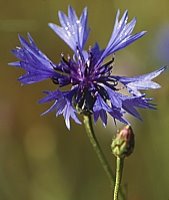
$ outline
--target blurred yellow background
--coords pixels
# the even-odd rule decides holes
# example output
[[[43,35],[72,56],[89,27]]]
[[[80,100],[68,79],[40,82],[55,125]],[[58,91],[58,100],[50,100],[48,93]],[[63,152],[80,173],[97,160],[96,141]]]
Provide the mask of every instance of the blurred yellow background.
[[[40,49],[50,58],[57,63],[62,52],[71,53],[69,49],[47,26],[48,22],[58,23],[57,12],[61,10],[67,12],[67,8],[70,3],[79,15],[85,6],[88,7],[91,32],[86,48],[98,41],[101,47],[105,47],[111,34],[116,13],[118,8],[123,12],[128,8],[130,20],[136,15],[138,21],[135,31],[148,30],[146,36],[125,49],[116,53],[114,72],[116,74],[131,76],[142,73],[147,73],[169,63],[169,0],[150,0],[144,1],[126,0],[108,0],[104,1],[98,0],[93,1],[89,0],[84,1],[80,0],[35,0],[14,0],[0,0],[0,69],[0,200],[84,200],[88,199],[111,200],[111,190],[108,179],[97,158],[89,142],[83,127],[72,122],[70,131],[66,130],[63,117],[55,118],[54,112],[42,117],[39,115],[51,105],[40,105],[36,102],[43,97],[42,90],[55,90],[55,85],[48,81],[27,86],[21,86],[17,79],[24,71],[7,66],[7,63],[17,60],[9,51],[19,45],[17,34],[25,36],[29,31]],[[153,97],[158,109],[157,111],[142,110],[143,123],[130,117],[136,137],[136,147],[133,155],[126,160],[122,185],[127,187],[129,200],[169,200],[169,96],[168,71],[155,80],[163,86],[160,90],[146,92],[148,96]],[[96,134],[111,165],[113,170],[115,169],[115,161],[110,152],[110,145],[115,129],[112,119],[105,130],[99,122],[95,126]],[[118,124],[118,129],[123,125]]]

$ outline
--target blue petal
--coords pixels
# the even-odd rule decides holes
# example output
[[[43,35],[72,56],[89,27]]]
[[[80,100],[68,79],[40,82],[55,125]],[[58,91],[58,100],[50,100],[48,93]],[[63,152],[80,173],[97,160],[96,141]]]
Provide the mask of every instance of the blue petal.
[[[105,88],[109,96],[109,97],[112,107],[121,108],[122,108],[122,95],[121,94],[114,91],[108,87],[105,86],[104,88]]]
[[[162,67],[157,70],[150,73],[138,76],[130,77],[118,76],[114,76],[112,77],[116,79],[126,86],[129,92],[134,95],[138,96],[142,95],[139,90],[157,89],[160,88],[160,85],[153,81],[151,80],[158,76],[168,68],[166,67]]]
[[[52,23],[49,23],[50,28],[62,39],[66,42],[75,53],[77,49],[77,46],[79,50],[82,51],[87,40],[89,33],[89,29],[87,23],[87,19],[88,15],[87,12],[87,8],[84,9],[79,19],[78,18],[74,10],[70,5],[68,8],[68,16],[66,16],[63,12],[59,11],[58,14],[61,26],[61,27]]]
[[[98,70],[96,68],[96,64],[100,58],[103,52],[103,50],[101,50],[98,44],[99,43],[95,43],[93,47],[91,48],[89,54],[90,52],[90,68],[93,68],[93,70]]]
[[[73,107],[71,102],[67,101],[67,105],[66,103],[64,110],[63,111],[63,117],[64,115],[66,125],[69,130],[70,130],[70,118],[71,116],[73,120],[74,118],[74,120],[77,124],[81,124],[81,123],[77,117],[75,113],[76,113],[76,111]]]
[[[117,120],[125,124],[130,124],[124,117],[123,119],[123,115],[126,113],[124,112],[120,109],[114,108],[113,107],[111,112],[108,113],[114,118],[114,122],[117,118]]]
[[[111,112],[111,108],[106,104],[100,95],[97,95],[97,98],[93,108],[94,120],[96,123],[97,119],[98,121],[99,115],[102,121],[104,126],[108,125],[107,124],[107,113],[105,112]]]
[[[94,119],[95,123],[97,121],[99,117],[100,117],[102,121],[104,126],[108,125],[107,124],[107,113],[109,113],[114,119],[114,120],[116,119],[123,123],[128,124],[130,123],[125,119],[123,118],[124,112],[123,110],[122,112],[122,106],[121,108],[117,108],[113,106],[111,107],[110,108],[101,97],[102,96],[98,95],[93,109]]]
[[[18,47],[14,50],[12,51],[13,53],[20,61],[14,62],[8,64],[10,65],[23,68],[26,72],[26,74],[25,74],[18,79],[24,84],[29,84],[41,81],[46,79],[53,78],[57,79],[63,76],[61,75],[54,70],[53,67],[56,65],[49,60],[45,54],[44,54],[38,49],[29,33],[28,35],[29,43],[21,36],[19,36],[20,44],[21,42],[22,47]]]
[[[114,120],[116,119],[121,122],[126,124],[130,124],[129,123],[126,119],[123,118],[124,113],[125,113],[122,108],[123,98],[124,95],[120,94],[121,93],[116,92],[109,88],[110,87],[105,86],[104,88],[105,88],[108,94],[111,105],[111,111],[108,111],[110,115],[114,118]]]
[[[153,99],[145,98],[145,95],[143,95],[141,96],[131,97],[123,96],[123,106],[122,104],[123,109],[135,117],[141,120],[141,118],[135,107],[140,108],[151,109],[155,109],[154,105],[149,102]]]
[[[55,90],[57,91],[44,91],[43,93],[47,95],[42,99],[38,102],[40,103],[45,103],[50,102],[54,100],[62,98],[63,96],[62,92],[59,90]]]
[[[48,102],[54,100],[55,100],[54,104],[46,111],[41,115],[43,115],[48,113],[49,112],[54,111],[56,112],[56,116],[63,114],[67,128],[70,129],[70,116],[77,124],[81,124],[81,123],[77,117],[76,114],[77,111],[74,108],[72,104],[72,93],[74,93],[74,91],[72,90],[68,92],[62,92],[58,90],[57,90],[53,92],[44,92],[48,95],[39,102],[42,103]]]
[[[120,11],[118,10],[116,17],[114,28],[114,29],[111,36],[107,46],[103,52],[102,56],[100,58],[97,63],[98,66],[104,59],[104,58],[129,45],[135,41],[140,38],[146,33],[145,31],[132,35],[132,32],[134,28],[136,23],[136,19],[135,18],[130,22],[127,25],[128,15],[128,11],[125,11],[120,21],[119,20]]]

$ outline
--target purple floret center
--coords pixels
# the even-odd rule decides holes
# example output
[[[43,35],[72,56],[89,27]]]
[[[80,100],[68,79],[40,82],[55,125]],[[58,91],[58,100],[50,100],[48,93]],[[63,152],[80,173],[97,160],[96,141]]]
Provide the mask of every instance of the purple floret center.
[[[62,53],[62,58],[60,63],[58,66],[54,67],[55,70],[60,72],[61,76],[59,79],[54,77],[53,78],[53,82],[57,84],[59,84],[60,87],[65,86],[71,84],[73,88],[77,88],[76,92],[74,92],[74,101],[75,107],[79,107],[81,111],[93,112],[93,106],[96,100],[98,95],[100,95],[106,103],[107,100],[109,100],[109,96],[104,86],[108,87],[113,90],[117,90],[115,87],[118,83],[115,79],[111,78],[112,64],[114,60],[115,59],[113,59],[108,62],[104,64],[99,66],[95,66],[92,62],[92,57],[91,53],[88,53],[88,57],[85,62],[83,55],[80,55],[77,60],[75,59],[71,59],[69,56],[67,60]]]

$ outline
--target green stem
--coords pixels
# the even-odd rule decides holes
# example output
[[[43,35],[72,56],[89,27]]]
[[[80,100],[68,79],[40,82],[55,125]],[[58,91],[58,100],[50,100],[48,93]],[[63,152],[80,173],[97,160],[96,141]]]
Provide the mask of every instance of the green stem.
[[[121,158],[117,157],[116,164],[116,178],[114,190],[114,196],[113,200],[118,200],[118,196],[120,188],[121,179],[122,179],[123,166],[124,162],[124,158]]]
[[[91,115],[84,115],[84,123],[86,130],[87,134],[92,145],[102,165],[105,171],[111,182],[112,187],[115,183],[115,177],[112,172],[111,168],[110,168],[108,163],[104,155],[100,146],[94,133],[94,128],[93,130]]]

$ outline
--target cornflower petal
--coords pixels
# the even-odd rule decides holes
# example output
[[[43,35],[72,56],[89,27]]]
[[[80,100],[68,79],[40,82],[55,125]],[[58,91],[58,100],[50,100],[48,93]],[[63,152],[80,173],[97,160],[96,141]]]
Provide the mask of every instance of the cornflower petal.
[[[87,40],[89,33],[89,29],[87,23],[87,19],[88,15],[87,12],[87,8],[84,8],[82,14],[78,20],[78,18],[74,10],[70,5],[68,8],[68,16],[66,16],[63,12],[59,11],[58,14],[61,26],[61,27],[55,24],[51,23],[49,23],[49,27],[63,40],[64,40],[71,49],[76,53],[77,47],[81,52]]]
[[[141,95],[143,96],[127,97],[124,96],[122,108],[127,112],[134,116],[135,117],[141,120],[142,120],[141,116],[139,114],[136,109],[136,108],[155,109],[155,105],[154,105],[149,102],[153,99],[149,98],[145,98],[145,95]]]
[[[114,91],[110,88],[106,86],[105,88],[109,96],[109,99],[111,103],[111,106],[117,108],[122,108],[123,95],[119,93]]]
[[[81,124],[81,123],[77,117],[75,113],[77,113],[77,112],[74,108],[72,104],[72,91],[70,92],[64,92],[64,93],[59,90],[57,90],[53,92],[49,91],[46,91],[47,96],[40,100],[39,103],[44,103],[49,102],[55,100],[54,104],[46,111],[43,113],[41,114],[43,115],[48,113],[49,112],[54,111],[56,112],[56,116],[63,114],[67,128],[70,129],[70,116],[77,124]]]
[[[143,36],[146,32],[147,31],[143,31],[132,35],[132,32],[135,26],[136,22],[136,18],[135,18],[130,22],[127,25],[128,15],[128,11],[126,10],[123,15],[120,21],[119,20],[120,11],[118,10],[116,17],[114,28],[111,36],[107,46],[103,52],[100,58],[97,63],[98,66],[105,58],[106,57],[110,55],[123,48],[124,48],[132,43]]]
[[[107,124],[107,112],[110,112],[111,110],[111,109],[104,101],[100,95],[98,95],[95,103],[93,109],[94,115],[94,119],[95,123],[97,121],[99,117],[99,115],[102,121],[104,126],[108,125]]]
[[[23,68],[26,72],[26,74],[20,77],[19,80],[24,84],[30,84],[41,81],[47,79],[55,77],[55,79],[57,79],[62,76],[63,75],[61,75],[55,71],[54,71],[53,67],[56,65],[50,61],[45,54],[44,54],[38,49],[29,33],[28,36],[29,43],[21,36],[19,34],[19,39],[22,46],[23,47],[18,47],[14,50],[12,52],[20,61],[9,63],[9,65],[18,67]]]
[[[143,75],[131,77],[119,76],[111,76],[126,86],[129,92],[134,95],[138,96],[142,95],[140,91],[139,90],[157,89],[161,87],[159,84],[151,80],[158,76],[168,68],[165,66],[164,66],[150,73],[145,74]]]
[[[116,119],[117,120],[125,124],[131,124],[124,118],[123,117],[125,113],[125,112],[120,109],[114,108],[113,108],[111,112],[108,113],[113,117],[115,123],[116,123]]]

